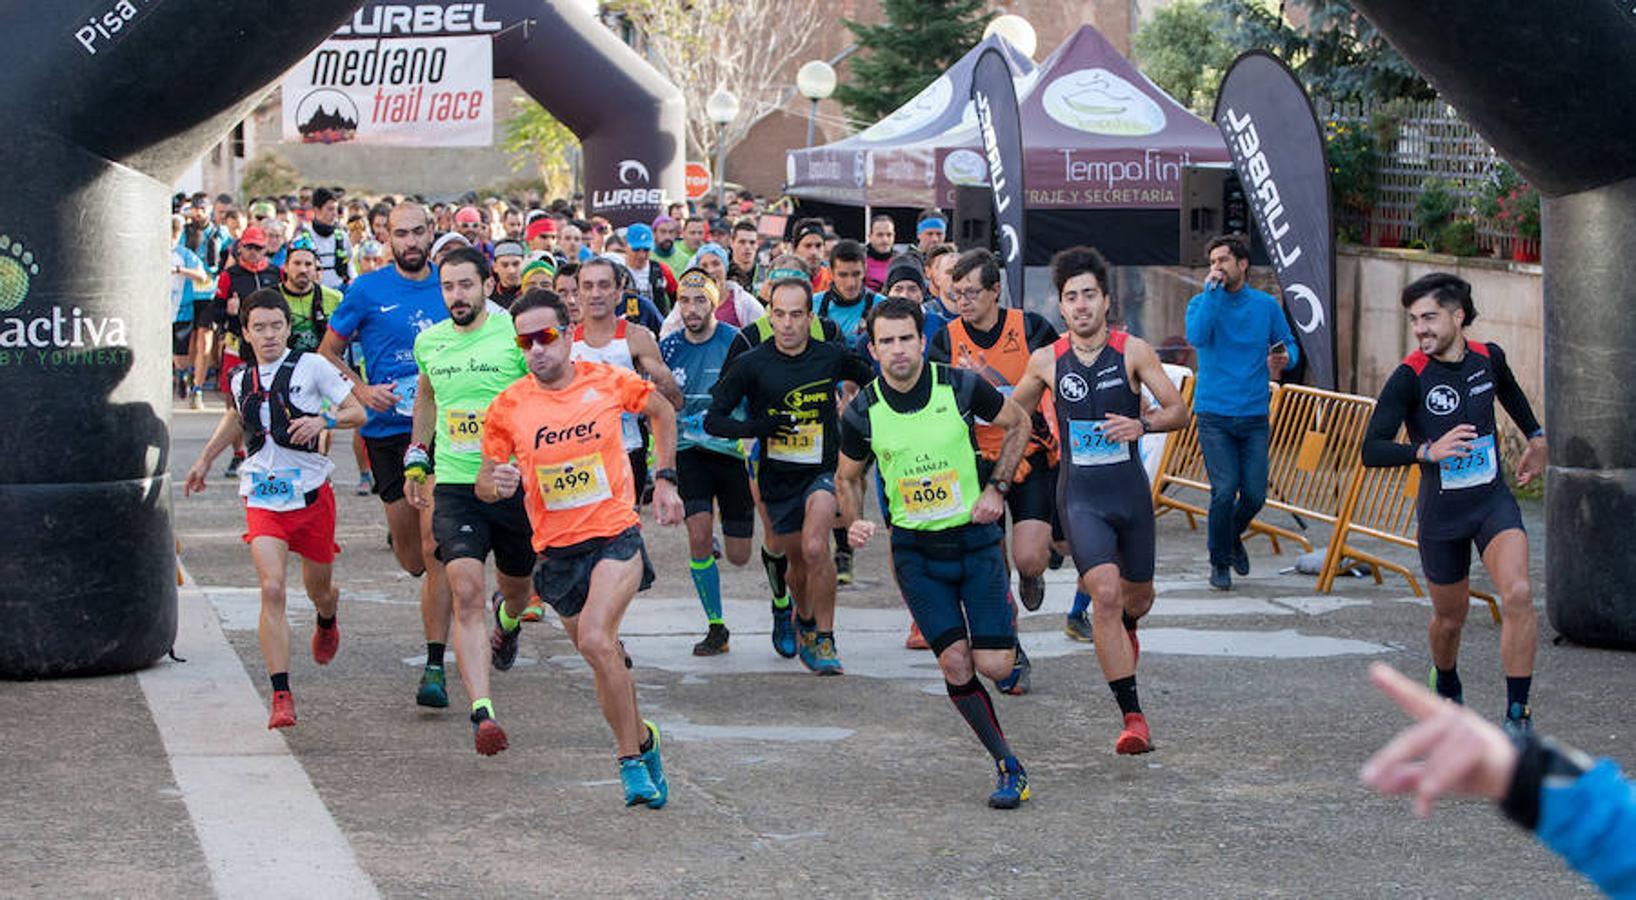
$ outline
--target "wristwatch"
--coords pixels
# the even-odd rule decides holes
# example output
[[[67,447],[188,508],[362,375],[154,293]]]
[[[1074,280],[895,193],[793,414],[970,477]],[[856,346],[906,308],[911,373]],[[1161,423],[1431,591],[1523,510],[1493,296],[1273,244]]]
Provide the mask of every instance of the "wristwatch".
[[[1148,418],[1145,416],[1140,416],[1138,419],[1144,435],[1151,432],[1151,427]]]
[[[1012,482],[1004,479],[990,480],[990,486],[994,488],[999,495],[1003,496],[1007,496],[1012,486]]]
[[[662,468],[657,470],[653,474],[654,480],[663,479],[668,481],[674,486],[679,485],[679,477],[675,468]]]

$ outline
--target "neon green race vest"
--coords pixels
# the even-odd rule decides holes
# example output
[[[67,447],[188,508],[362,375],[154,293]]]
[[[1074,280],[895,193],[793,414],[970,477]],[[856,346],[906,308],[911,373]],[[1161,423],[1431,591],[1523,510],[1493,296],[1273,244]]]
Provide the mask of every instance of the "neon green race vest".
[[[893,410],[880,394],[878,378],[867,386],[871,442],[885,487],[893,527],[921,531],[940,531],[968,524],[981,488],[977,474],[976,457],[967,423],[958,410],[947,366],[931,363],[933,385],[928,403],[918,411],[903,414]]]

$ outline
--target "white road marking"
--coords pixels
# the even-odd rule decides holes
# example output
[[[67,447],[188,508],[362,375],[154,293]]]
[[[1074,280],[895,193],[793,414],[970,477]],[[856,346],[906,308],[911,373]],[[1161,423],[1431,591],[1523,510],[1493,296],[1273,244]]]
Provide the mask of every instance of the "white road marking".
[[[233,897],[378,897],[373,882],[359,864],[350,845],[281,736],[265,728],[267,711],[236,654],[228,643],[205,593],[192,586],[181,589],[177,652],[187,663],[167,662],[139,673],[139,681],[185,802],[218,895]]]

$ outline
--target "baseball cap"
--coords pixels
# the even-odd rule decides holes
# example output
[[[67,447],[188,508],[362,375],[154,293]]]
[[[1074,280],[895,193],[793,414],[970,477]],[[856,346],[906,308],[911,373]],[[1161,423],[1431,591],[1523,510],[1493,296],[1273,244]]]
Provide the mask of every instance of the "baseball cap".
[[[557,230],[555,220],[548,216],[543,216],[531,222],[527,227],[525,233],[525,238],[530,241],[539,235],[555,235]]]
[[[257,226],[252,225],[244,229],[238,242],[242,246],[248,245],[253,246],[266,247],[268,239],[264,230]]]
[[[495,258],[506,256],[513,256],[522,257],[527,255],[526,249],[521,242],[514,241],[502,241],[494,245],[493,254]]]
[[[259,201],[249,206],[249,213],[252,218],[269,218],[276,215],[276,207],[271,202],[265,201]]]
[[[481,214],[475,207],[469,206],[464,206],[455,214],[455,223],[462,224],[472,223],[481,224],[482,220]]]
[[[371,259],[385,257],[385,248],[379,241],[372,239],[367,239],[360,244],[360,253],[361,257]]]
[[[648,226],[638,222],[627,227],[625,236],[627,243],[631,250],[653,250],[655,246],[654,231]]]

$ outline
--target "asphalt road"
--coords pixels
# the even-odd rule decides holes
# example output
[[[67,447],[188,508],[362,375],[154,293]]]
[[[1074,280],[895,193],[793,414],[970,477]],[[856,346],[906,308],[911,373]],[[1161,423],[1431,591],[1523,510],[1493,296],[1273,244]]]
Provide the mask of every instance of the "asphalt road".
[[[634,604],[625,626],[644,712],[663,726],[672,802],[661,812],[621,806],[610,739],[586,669],[554,623],[526,625],[519,666],[495,677],[493,698],[512,748],[495,759],[476,757],[452,667],[450,710],[428,711],[413,704],[422,644],[415,582],[395,568],[377,500],[352,494],[357,472],[345,446],[336,448],[343,642],[338,660],[320,670],[305,653],[312,607],[292,597],[299,726],[271,736],[262,730],[268,689],[254,633],[258,604],[232,481],[216,477],[205,495],[176,499],[176,526],[190,577],[177,656],[139,675],[0,685],[4,753],[0,753],[0,896],[424,896],[802,896],[1589,896],[1590,890],[1555,858],[1479,802],[1450,802],[1428,822],[1359,786],[1357,768],[1404,720],[1363,682],[1366,664],[1379,658],[1418,677],[1426,671],[1426,607],[1396,578],[1343,580],[1334,595],[1316,596],[1311,577],[1278,573],[1294,560],[1253,544],[1254,572],[1229,595],[1206,588],[1203,533],[1175,515],[1160,519],[1158,603],[1144,626],[1140,688],[1158,749],[1135,759],[1111,752],[1120,721],[1089,646],[1070,642],[1059,629],[1073,590],[1069,571],[1052,572],[1046,606],[1020,625],[1035,662],[1030,696],[995,698],[1001,722],[1029,772],[1035,797],[1018,812],[992,812],[983,803],[994,779],[987,757],[948,703],[931,657],[901,647],[908,620],[877,548],[859,554],[857,583],[841,590],[837,641],[847,676],[820,680],[772,653],[760,565],[723,571],[732,653],[701,661],[688,652],[703,630],[679,529],[644,528],[660,580]],[[1593,752],[1636,762],[1636,675],[1629,655],[1554,644],[1543,618],[1534,710],[1538,726]],[[1504,700],[1495,626],[1474,608],[1461,665],[1469,703],[1497,718]],[[178,473],[194,458],[216,416],[178,411],[172,423]],[[1538,503],[1525,506],[1535,536],[1544,533]]]

